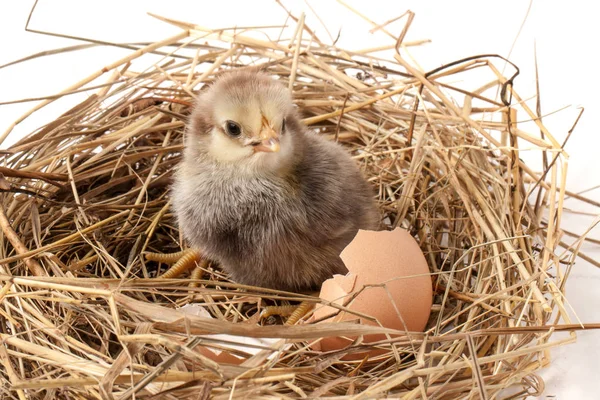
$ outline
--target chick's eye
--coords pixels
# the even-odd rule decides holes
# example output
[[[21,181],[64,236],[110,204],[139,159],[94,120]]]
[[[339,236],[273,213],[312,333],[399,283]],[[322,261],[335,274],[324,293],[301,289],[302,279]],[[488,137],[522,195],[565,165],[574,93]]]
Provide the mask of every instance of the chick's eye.
[[[285,117],[282,121],[281,128],[281,132],[282,134],[285,133],[286,129],[286,121]]]
[[[229,135],[234,136],[239,136],[241,133],[241,127],[236,123],[232,121],[227,121],[226,124],[226,130]]]

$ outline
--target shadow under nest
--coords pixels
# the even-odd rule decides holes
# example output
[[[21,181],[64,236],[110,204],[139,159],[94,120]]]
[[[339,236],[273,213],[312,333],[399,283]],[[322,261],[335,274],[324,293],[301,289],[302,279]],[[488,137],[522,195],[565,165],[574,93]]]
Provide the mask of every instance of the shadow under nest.
[[[101,393],[105,391],[122,395],[136,391],[139,399],[155,396],[197,396],[199,389],[216,398],[229,397],[235,385],[235,396],[280,394],[292,397],[310,397],[396,394],[445,398],[496,394],[506,387],[518,385],[522,397],[541,388],[534,372],[545,363],[543,355],[550,345],[546,332],[510,332],[510,328],[546,325],[558,301],[563,279],[547,272],[550,263],[569,263],[553,254],[556,242],[541,222],[549,205],[559,196],[519,159],[518,140],[530,142],[551,155],[552,145],[531,135],[509,130],[511,110],[488,96],[506,80],[499,74],[487,89],[471,92],[443,83],[443,74],[429,78],[432,87],[423,84],[419,76],[334,53],[318,54],[314,51],[298,54],[299,74],[290,75],[290,57],[266,64],[265,70],[287,85],[292,78],[295,102],[309,127],[346,146],[376,191],[386,228],[397,226],[408,229],[417,240],[429,263],[435,299],[426,334],[400,332],[379,344],[356,343],[348,349],[320,354],[306,345],[320,336],[344,333],[325,323],[290,327],[257,319],[263,306],[305,300],[308,296],[241,286],[229,281],[217,267],[209,267],[192,288],[187,277],[171,280],[157,279],[161,266],[143,259],[145,251],[174,252],[184,248],[168,202],[171,177],[180,159],[184,129],[192,97],[212,76],[193,71],[193,57],[183,61],[172,59],[149,72],[117,71],[111,84],[12,147],[3,158],[3,211],[28,253],[16,252],[5,234],[1,244],[5,280],[17,288],[3,299],[2,335],[12,367],[21,377],[16,383],[8,372],[0,372],[5,387],[29,391],[32,395]],[[193,350],[200,346],[223,350],[224,341],[198,338],[197,333],[282,337],[293,345],[263,351],[241,366],[213,361]],[[213,325],[189,325],[164,315],[190,303],[202,305],[214,319]],[[340,361],[345,353],[372,347],[386,350],[386,354],[362,361]],[[454,68],[449,77],[480,67],[498,72],[486,58]],[[35,277],[26,259],[35,261],[49,277]],[[265,56],[247,44],[232,48],[250,52],[257,60]],[[225,51],[192,47],[218,59]],[[439,96],[446,91],[457,94],[457,100]],[[242,62],[230,62],[227,68],[242,67]],[[486,113],[499,117],[486,119],[475,117]],[[195,88],[189,83],[202,78]]]

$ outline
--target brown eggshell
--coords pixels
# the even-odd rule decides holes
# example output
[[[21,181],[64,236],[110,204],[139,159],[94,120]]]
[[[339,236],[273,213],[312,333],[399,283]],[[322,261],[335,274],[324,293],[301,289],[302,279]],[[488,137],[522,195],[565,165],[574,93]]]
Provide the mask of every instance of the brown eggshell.
[[[320,295],[322,299],[341,305],[347,306],[350,310],[376,318],[382,326],[403,331],[423,331],[429,318],[432,301],[432,286],[427,263],[423,254],[416,241],[407,231],[398,228],[392,231],[360,231],[342,253],[341,257],[349,271],[346,276],[337,275],[323,283]],[[335,322],[358,320],[363,324],[379,325],[375,322],[346,312],[338,312],[338,309],[327,306],[318,306],[313,316],[314,320],[330,317],[323,322]],[[316,350],[329,351],[344,348],[357,338],[328,337],[313,345]],[[363,344],[385,339],[385,335],[365,335]],[[350,353],[342,360],[353,360],[362,359],[367,353]],[[386,352],[373,350],[368,352],[370,357]],[[380,285],[366,287],[363,291],[356,295],[363,287],[369,285]],[[350,302],[353,295],[357,296]]]
[[[247,360],[246,359],[235,356],[227,352],[223,351],[219,351],[211,349],[204,347],[198,346],[195,350],[199,350],[201,354],[219,363],[233,364],[238,365]]]

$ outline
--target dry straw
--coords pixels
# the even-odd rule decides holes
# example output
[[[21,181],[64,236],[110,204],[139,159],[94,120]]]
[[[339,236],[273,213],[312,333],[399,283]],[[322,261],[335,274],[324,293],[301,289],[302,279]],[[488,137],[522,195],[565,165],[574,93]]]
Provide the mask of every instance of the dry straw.
[[[96,399],[222,399],[250,397],[359,399],[389,396],[411,399],[520,398],[542,391],[544,382],[534,373],[549,363],[549,348],[575,341],[574,330],[585,328],[570,321],[563,292],[576,252],[559,250],[568,155],[494,64],[499,59],[481,55],[424,74],[405,57],[404,29],[387,59],[379,49],[345,50],[322,43],[300,18],[290,17],[289,38],[274,28],[208,30],[192,24],[164,20],[182,29],[177,35],[149,45],[130,45],[136,50],[54,96],[41,101],[16,124],[54,100],[83,90],[90,94],[85,101],[18,142],[3,155],[0,258],[0,398],[9,399],[91,398]],[[388,225],[408,228],[418,240],[429,263],[436,297],[426,333],[411,333],[351,323],[282,325],[258,320],[264,306],[318,298],[238,285],[230,281],[214,266],[195,269],[193,278],[161,279],[157,263],[143,260],[144,251],[174,252],[184,248],[170,209],[168,189],[173,170],[180,159],[185,121],[194,94],[223,70],[258,65],[290,87],[307,124],[347,146],[375,188]],[[329,335],[358,335],[359,339],[346,350],[322,353],[312,350],[308,344]],[[273,345],[260,345],[254,356],[225,347],[245,337],[282,338]],[[249,357],[240,366],[215,361],[199,350],[206,347]],[[360,361],[340,361],[343,354],[375,347],[386,350],[384,355]],[[519,159],[523,148],[540,155],[541,174]],[[213,318],[185,315],[180,307],[191,302],[203,306]],[[387,333],[389,338],[376,344],[362,344],[360,334]],[[516,126],[517,116],[535,121],[538,130],[526,133]],[[461,87],[462,78],[471,73],[484,78],[474,87]],[[565,340],[549,340],[555,329],[572,332]],[[212,333],[231,333],[229,340],[201,336]]]

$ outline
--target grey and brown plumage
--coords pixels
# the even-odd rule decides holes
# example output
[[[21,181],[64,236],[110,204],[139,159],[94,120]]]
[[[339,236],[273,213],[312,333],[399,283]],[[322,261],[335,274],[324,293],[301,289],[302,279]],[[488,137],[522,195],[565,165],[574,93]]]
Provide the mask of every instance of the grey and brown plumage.
[[[347,273],[339,254],[360,229],[378,229],[379,216],[370,187],[351,158],[342,147],[307,130],[300,121],[293,105],[289,91],[280,83],[264,74],[245,71],[234,71],[223,75],[198,97],[187,127],[183,160],[177,171],[172,191],[172,201],[180,228],[189,245],[216,262],[238,283],[285,290],[309,290],[318,288],[323,281],[336,273]]]

